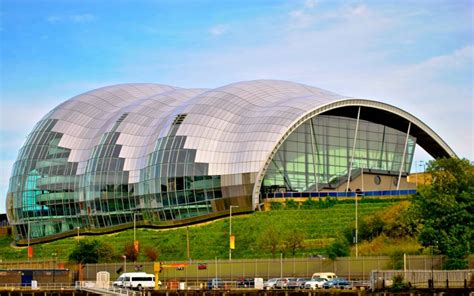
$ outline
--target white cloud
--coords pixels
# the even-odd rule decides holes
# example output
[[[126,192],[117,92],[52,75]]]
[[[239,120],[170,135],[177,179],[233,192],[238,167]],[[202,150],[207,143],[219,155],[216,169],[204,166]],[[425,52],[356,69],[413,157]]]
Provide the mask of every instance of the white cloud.
[[[317,1],[315,0],[306,0],[305,3],[305,7],[311,9],[316,7],[317,5]]]
[[[98,18],[95,15],[88,13],[84,14],[64,15],[53,15],[48,17],[47,20],[48,22],[53,24],[58,23],[68,22],[73,23],[85,23],[94,21]]]
[[[369,14],[369,10],[367,6],[364,4],[360,4],[350,8],[350,14],[354,16],[366,16]]]
[[[213,27],[212,26],[209,30],[209,33],[214,36],[220,36],[227,32],[228,30],[227,26],[223,25],[217,25]]]

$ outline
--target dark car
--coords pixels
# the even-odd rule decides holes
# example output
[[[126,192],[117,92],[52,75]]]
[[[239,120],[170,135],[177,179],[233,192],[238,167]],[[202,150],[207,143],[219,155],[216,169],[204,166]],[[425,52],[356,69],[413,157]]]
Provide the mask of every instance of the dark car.
[[[236,281],[236,287],[239,288],[254,288],[255,286],[254,278],[245,278]]]
[[[292,289],[300,288],[304,288],[304,286],[306,282],[312,280],[308,278],[291,278],[287,285],[287,288]]]
[[[219,278],[208,279],[208,288],[209,290],[214,289],[223,289],[225,286],[223,280]]]
[[[347,289],[351,286],[349,281],[345,279],[341,278],[338,278],[331,280],[323,284],[323,288],[325,289],[334,288],[343,289]]]

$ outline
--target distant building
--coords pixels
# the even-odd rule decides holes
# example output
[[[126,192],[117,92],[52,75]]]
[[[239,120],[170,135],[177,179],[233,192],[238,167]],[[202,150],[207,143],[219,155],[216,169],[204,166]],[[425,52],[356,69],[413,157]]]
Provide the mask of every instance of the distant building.
[[[327,193],[345,196],[356,191],[413,190],[414,185],[406,181],[412,162],[416,143],[434,157],[447,157],[455,155],[445,142],[425,124],[409,113],[390,105],[375,101],[345,97],[318,88],[285,81],[258,80],[232,84],[214,89],[186,89],[156,84],[127,84],[105,87],[82,94],[60,104],[38,122],[20,150],[12,172],[7,200],[7,212],[18,243],[26,243],[29,228],[32,241],[42,241],[75,234],[79,230],[86,233],[104,232],[130,227],[135,216],[138,225],[166,227],[215,218],[227,214],[231,205],[240,205],[235,211],[245,212],[256,210],[264,198],[283,197],[318,197]]]

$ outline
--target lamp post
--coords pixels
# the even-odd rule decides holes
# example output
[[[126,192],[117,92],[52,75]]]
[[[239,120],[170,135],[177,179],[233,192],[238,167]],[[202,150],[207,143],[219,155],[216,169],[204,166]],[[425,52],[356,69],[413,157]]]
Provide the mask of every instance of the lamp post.
[[[122,257],[124,260],[124,271],[123,271],[125,274],[126,270],[126,257],[127,259],[126,255],[122,255]]]
[[[231,261],[232,257],[232,249],[230,243],[231,243],[232,231],[232,208],[238,208],[239,206],[230,205],[230,214],[229,237],[229,261]]]
[[[79,241],[80,233],[80,226],[77,226],[77,238]]]
[[[423,185],[425,182],[425,175],[426,165],[426,161],[425,163],[422,159],[420,162],[419,160],[419,167],[422,168],[423,168],[423,177],[422,181],[423,179]]]
[[[133,238],[135,244],[136,238],[136,212],[134,212],[133,215]]]
[[[53,259],[53,268],[52,273],[53,277],[52,281],[53,279],[53,288],[55,283],[55,279],[56,263],[56,259],[57,253],[53,252],[55,253],[52,253]]]

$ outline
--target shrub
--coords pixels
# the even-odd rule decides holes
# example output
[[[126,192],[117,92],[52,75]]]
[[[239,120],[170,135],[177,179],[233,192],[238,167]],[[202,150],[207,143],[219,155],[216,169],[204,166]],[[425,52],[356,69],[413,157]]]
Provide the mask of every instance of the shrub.
[[[159,253],[155,248],[151,247],[148,247],[144,249],[145,255],[148,258],[152,261],[156,261],[158,259]]]
[[[279,210],[283,209],[283,204],[279,202],[270,202],[270,206],[272,210]]]
[[[291,199],[287,199],[286,202],[286,207],[284,208],[289,209],[298,209],[299,207],[299,205],[295,200]]]
[[[393,278],[393,284],[391,288],[390,287],[390,291],[403,291],[408,290],[409,286],[408,284],[404,282],[404,276],[401,274],[397,275],[396,274]]]
[[[100,241],[96,240],[81,240],[75,247],[69,256],[69,260],[73,262],[80,263],[98,263],[100,259],[101,252],[100,251],[101,245]]]
[[[137,260],[139,252],[136,250],[133,243],[129,243],[124,246],[124,255],[128,258],[126,259],[134,262]]]
[[[347,240],[344,236],[340,236],[328,247],[327,252],[330,259],[334,260],[338,257],[341,257],[348,256],[350,252],[350,249],[349,244]]]

